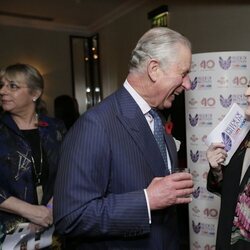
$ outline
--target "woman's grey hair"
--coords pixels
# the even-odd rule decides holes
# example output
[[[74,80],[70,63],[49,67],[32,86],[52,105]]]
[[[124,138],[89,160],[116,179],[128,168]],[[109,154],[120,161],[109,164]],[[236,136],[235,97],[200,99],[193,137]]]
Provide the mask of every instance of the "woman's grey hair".
[[[130,63],[129,72],[143,72],[145,68],[145,64],[148,60],[153,59],[159,60],[160,63],[166,68],[177,59],[179,55],[178,52],[178,46],[176,46],[180,44],[185,46],[191,50],[191,44],[189,40],[185,37],[179,33],[168,28],[164,27],[158,27],[156,28],[152,28],[141,37],[132,53]]]
[[[28,88],[33,92],[37,91],[37,90],[41,91],[41,95],[40,96],[36,101],[36,108],[38,112],[43,102],[41,99],[41,96],[43,92],[44,88],[44,80],[40,72],[34,67],[28,64],[17,63],[17,64],[10,65],[0,70],[0,78],[5,77],[9,80],[16,80],[20,74],[24,75]]]

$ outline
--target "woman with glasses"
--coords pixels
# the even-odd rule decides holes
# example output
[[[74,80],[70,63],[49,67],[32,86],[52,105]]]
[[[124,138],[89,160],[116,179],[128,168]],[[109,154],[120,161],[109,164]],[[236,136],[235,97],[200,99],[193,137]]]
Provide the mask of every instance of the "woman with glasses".
[[[39,110],[44,110],[43,103],[41,99],[44,87],[44,83],[43,78],[37,69],[27,64],[14,64],[5,68],[0,71],[0,101],[3,111],[0,118],[0,224],[0,234],[5,235],[14,231],[18,224],[24,222],[30,222],[30,226],[35,230],[47,228],[53,224],[52,209],[53,200],[52,195],[54,180],[57,168],[58,152],[60,145],[66,130],[63,124],[59,121],[42,114]]]

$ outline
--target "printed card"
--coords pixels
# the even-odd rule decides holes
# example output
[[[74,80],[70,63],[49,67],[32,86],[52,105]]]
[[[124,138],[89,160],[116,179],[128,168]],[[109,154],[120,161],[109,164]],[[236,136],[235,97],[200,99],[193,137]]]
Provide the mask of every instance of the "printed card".
[[[221,142],[225,144],[225,151],[226,149],[228,155],[223,165],[227,165],[235,152],[247,134],[250,128],[250,122],[246,120],[244,111],[238,104],[234,103],[229,111],[224,118],[212,131],[207,137],[205,140],[205,144],[209,147],[211,143],[216,143]]]

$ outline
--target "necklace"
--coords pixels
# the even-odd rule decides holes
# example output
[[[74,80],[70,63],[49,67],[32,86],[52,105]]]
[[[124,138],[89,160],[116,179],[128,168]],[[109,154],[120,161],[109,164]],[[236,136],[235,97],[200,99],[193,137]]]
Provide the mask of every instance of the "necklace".
[[[42,185],[41,184],[41,178],[43,167],[43,152],[42,148],[41,141],[39,143],[40,163],[39,165],[41,166],[36,166],[39,164],[36,164],[35,160],[33,156],[32,154],[31,156],[32,164],[34,171],[34,172],[36,179],[36,186]]]
[[[41,204],[43,196],[43,187],[41,181],[43,166],[43,153],[42,149],[41,140],[39,140],[39,144],[40,158],[40,162],[39,164],[35,164],[39,162],[38,157],[37,155],[36,160],[38,161],[35,161],[33,154],[31,157],[32,163],[32,164],[34,171],[33,170],[35,177],[35,185],[37,197],[37,201],[39,205]],[[39,165],[41,166],[38,166]]]
[[[33,163],[34,171],[36,178],[37,184],[38,185],[36,186],[41,185],[41,178],[43,167],[43,152],[42,147],[41,140],[39,137],[39,142],[40,158],[40,163],[39,170],[36,166],[33,156],[32,155]],[[36,120],[35,126],[38,127],[38,115],[36,112],[35,116],[35,120]]]

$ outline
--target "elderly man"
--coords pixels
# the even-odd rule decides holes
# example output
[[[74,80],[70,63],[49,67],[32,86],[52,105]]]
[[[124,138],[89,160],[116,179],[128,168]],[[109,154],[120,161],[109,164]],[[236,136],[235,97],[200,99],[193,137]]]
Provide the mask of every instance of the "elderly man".
[[[176,146],[172,137],[164,133],[157,110],[170,108],[176,96],[191,87],[188,74],[191,63],[191,45],[187,39],[175,31],[162,27],[151,29],[141,37],[132,53],[129,72],[126,80],[121,88],[92,109],[86,112],[69,132],[64,141],[54,196],[54,212],[56,229],[61,234],[69,237],[67,249],[136,249],[147,250],[160,249],[176,250],[179,248],[176,212],[176,204],[182,204],[191,202],[190,194],[193,190],[193,183],[191,173],[171,173],[177,162]]]

